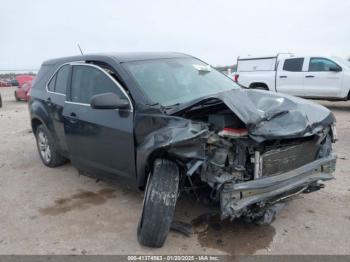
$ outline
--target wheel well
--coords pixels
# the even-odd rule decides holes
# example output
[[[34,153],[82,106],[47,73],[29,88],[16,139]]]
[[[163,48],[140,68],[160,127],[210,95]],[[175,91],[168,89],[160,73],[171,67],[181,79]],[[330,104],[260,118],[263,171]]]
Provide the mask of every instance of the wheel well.
[[[255,83],[250,84],[249,88],[253,88],[251,89],[257,88],[259,87],[264,89],[269,90],[268,86],[264,83],[259,82],[255,82]]]
[[[38,127],[38,126],[42,124],[42,123],[39,119],[35,118],[34,119],[33,118],[31,122],[33,133],[35,134]]]
[[[140,181],[138,186],[140,190],[144,190],[145,187],[147,182],[148,177],[153,169],[154,164],[155,160],[159,158],[164,159],[170,160],[179,165],[179,163],[176,158],[171,155],[165,150],[161,148],[160,148],[151,153],[148,157],[146,161],[145,169],[144,170],[143,177]],[[179,166],[180,172],[182,171],[181,166]]]
[[[153,170],[153,166],[155,159],[160,158],[165,158],[166,154],[166,151],[162,149],[158,149],[151,153],[147,158],[145,167],[143,171],[143,178],[139,183],[139,189],[144,190],[145,187],[147,182],[148,177],[150,173]]]

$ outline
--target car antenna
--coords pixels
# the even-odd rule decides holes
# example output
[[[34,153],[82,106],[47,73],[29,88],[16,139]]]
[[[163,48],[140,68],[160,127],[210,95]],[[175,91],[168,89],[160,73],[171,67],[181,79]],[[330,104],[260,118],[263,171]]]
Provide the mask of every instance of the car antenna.
[[[80,51],[81,55],[83,55],[83,52],[79,44],[79,42],[77,45]]]

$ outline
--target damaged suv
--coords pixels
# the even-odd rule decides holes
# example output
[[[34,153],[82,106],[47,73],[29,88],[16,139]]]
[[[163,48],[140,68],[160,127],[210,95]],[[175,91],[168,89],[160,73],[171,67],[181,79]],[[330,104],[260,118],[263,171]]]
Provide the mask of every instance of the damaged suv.
[[[171,226],[177,198],[184,193],[192,193],[199,198],[204,197],[217,207],[222,219],[242,217],[254,222],[271,222],[276,205],[299,193],[316,191],[323,186],[322,181],[333,179],[336,157],[332,152],[332,143],[336,142],[335,118],[328,109],[312,102],[286,95],[257,90],[242,89],[230,79],[199,59],[179,53],[133,53],[113,54],[86,55],[49,60],[43,63],[31,91],[29,105],[32,128],[36,137],[38,151],[43,163],[50,167],[62,165],[69,159],[80,170],[98,177],[123,178],[145,192],[143,207],[138,227],[138,239],[141,244],[153,247],[162,247]]]

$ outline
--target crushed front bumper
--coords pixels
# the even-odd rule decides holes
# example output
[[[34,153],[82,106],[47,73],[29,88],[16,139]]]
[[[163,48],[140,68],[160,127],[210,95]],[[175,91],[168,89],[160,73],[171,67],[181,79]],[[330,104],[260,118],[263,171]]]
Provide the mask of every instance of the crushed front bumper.
[[[264,203],[268,204],[279,199],[285,198],[291,195],[294,195],[296,191],[305,188],[314,184],[318,181],[324,181],[334,179],[332,174],[335,170],[336,160],[336,155],[332,154],[327,157],[316,160],[291,171],[275,176],[263,177],[258,179],[240,183],[226,183],[221,191],[220,198],[221,214],[223,218],[228,217],[238,217],[242,215],[250,205],[258,203]]]

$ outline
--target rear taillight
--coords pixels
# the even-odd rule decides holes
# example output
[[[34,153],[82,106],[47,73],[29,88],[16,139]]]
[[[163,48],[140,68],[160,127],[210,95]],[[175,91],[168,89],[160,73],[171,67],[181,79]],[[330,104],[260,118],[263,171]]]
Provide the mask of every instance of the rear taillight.
[[[235,74],[233,78],[234,81],[237,82],[238,82],[239,74]]]

